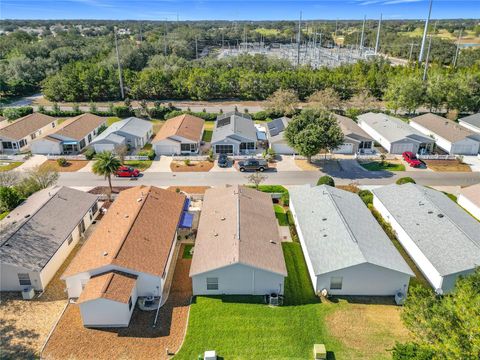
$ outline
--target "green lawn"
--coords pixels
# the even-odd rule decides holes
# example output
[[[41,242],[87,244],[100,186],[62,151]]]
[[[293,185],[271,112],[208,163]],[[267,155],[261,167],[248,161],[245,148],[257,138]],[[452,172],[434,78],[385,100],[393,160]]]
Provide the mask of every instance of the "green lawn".
[[[211,142],[212,137],[213,133],[213,130],[209,130],[205,129],[203,133],[202,140],[202,141],[207,142]]]
[[[116,122],[120,121],[121,119],[118,117],[108,117],[107,120],[107,126],[109,126]]]
[[[405,171],[405,166],[402,164],[397,164],[385,162],[384,162],[383,166],[382,163],[377,161],[373,161],[375,162],[365,163],[360,163],[361,166],[370,171],[380,171],[384,170],[389,171]]]
[[[6,165],[0,165],[0,172],[8,171],[13,169],[23,164],[23,162],[11,162]],[[2,163],[1,160],[0,163]]]
[[[124,162],[124,165],[133,167],[143,171],[149,168],[152,164],[152,160],[128,160]]]
[[[287,216],[284,208],[281,206],[277,204],[274,204],[273,207],[274,207],[275,215],[277,219],[280,226],[287,226],[289,225]]]
[[[225,359],[311,359],[313,343],[325,343],[330,353],[329,359],[340,359],[346,358],[350,353],[336,340],[328,334],[325,323],[325,317],[339,307],[345,305],[329,304],[320,304],[312,289],[300,245],[295,243],[284,243],[283,247],[289,275],[285,282],[286,306],[270,307],[264,304],[262,296],[237,296],[197,297],[191,307],[186,339],[175,359],[193,360],[206,350],[215,349],[218,355]]]
[[[186,244],[184,247],[184,250],[182,256],[183,259],[192,259],[193,256],[192,255],[191,251],[194,246],[195,245],[190,244]]]
[[[4,219],[7,215],[8,217],[9,211],[4,211],[6,212],[0,213],[0,220]]]

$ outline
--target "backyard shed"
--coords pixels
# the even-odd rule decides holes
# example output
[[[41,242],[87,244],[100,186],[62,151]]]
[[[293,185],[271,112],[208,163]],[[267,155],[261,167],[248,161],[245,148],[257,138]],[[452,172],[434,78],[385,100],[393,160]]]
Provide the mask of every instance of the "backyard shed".
[[[480,147],[480,135],[452,121],[437,115],[430,113],[429,113],[410,119],[410,125],[424,134],[434,139],[437,146],[452,155],[477,155]]]
[[[374,197],[373,204],[375,208],[396,232],[398,240],[434,289],[439,293],[447,293],[453,289],[458,276],[472,273],[480,263],[480,223],[472,217],[444,194],[433,189],[410,183],[409,184],[384,186],[373,190]]]
[[[395,117],[380,113],[370,113],[358,115],[358,124],[362,129],[391,154],[402,154],[403,152],[422,153],[430,153],[434,148],[435,140],[423,134],[400,119]]]
[[[263,295],[273,293],[283,294],[284,288],[284,279],[287,274],[276,218],[274,212],[272,200],[269,194],[240,186],[222,188],[208,189],[205,194],[194,250],[190,273],[192,280],[194,295],[242,294],[255,295]]]
[[[461,206],[476,218],[480,221],[480,183],[475,185],[469,186],[461,189],[457,200],[459,205]]]
[[[393,296],[399,291],[406,295],[410,279],[414,274],[406,263],[358,195],[353,193],[325,185],[313,187],[306,185],[294,187],[290,190],[290,205],[314,290],[318,293],[325,289],[331,294],[338,295]]]

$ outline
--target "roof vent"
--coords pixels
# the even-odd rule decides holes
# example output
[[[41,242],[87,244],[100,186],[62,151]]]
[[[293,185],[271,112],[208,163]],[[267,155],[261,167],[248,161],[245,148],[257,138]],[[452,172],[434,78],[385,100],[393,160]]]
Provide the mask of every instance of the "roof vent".
[[[227,219],[225,217],[221,217],[222,222],[223,221]]]
[[[431,211],[428,211],[428,214],[433,214],[433,211],[429,210]]]
[[[129,215],[128,215],[123,216],[127,219],[128,217],[129,219]]]
[[[23,217],[25,218],[29,218],[30,216],[30,214],[28,214]]]
[[[137,202],[140,202],[144,199],[140,197],[141,198],[137,198]]]
[[[105,256],[109,255],[108,254],[108,252],[107,251],[103,251],[102,255]]]
[[[277,243],[273,240],[270,240],[271,245],[272,244],[276,244]]]
[[[214,236],[217,237],[218,237],[219,234],[218,233],[214,233]]]
[[[322,218],[322,221],[326,221],[328,219],[326,218]]]
[[[442,214],[437,214],[437,217],[442,218],[445,216]]]

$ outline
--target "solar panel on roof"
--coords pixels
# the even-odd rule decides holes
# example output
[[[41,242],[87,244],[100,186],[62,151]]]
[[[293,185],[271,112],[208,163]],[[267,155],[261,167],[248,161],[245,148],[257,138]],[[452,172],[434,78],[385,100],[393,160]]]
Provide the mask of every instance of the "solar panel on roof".
[[[226,117],[228,118],[225,118],[217,120],[217,128],[220,127],[222,127],[230,124],[231,122],[231,121],[230,117]]]
[[[277,119],[267,123],[267,125],[271,136],[275,136],[277,135],[285,129],[282,119]]]

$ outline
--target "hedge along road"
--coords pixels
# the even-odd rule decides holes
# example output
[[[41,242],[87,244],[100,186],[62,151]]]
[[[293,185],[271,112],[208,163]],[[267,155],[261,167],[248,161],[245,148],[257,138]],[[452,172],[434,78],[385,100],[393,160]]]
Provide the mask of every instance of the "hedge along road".
[[[447,173],[431,172],[399,172],[395,174],[383,171],[375,172],[348,172],[342,171],[325,173],[318,171],[295,171],[273,172],[269,171],[264,173],[267,177],[265,184],[297,185],[308,184],[315,184],[320,176],[327,175],[334,177],[336,185],[346,185],[354,182],[360,185],[385,185],[393,183],[399,178],[405,176],[410,176],[419,184],[433,186],[465,186],[480,183],[480,173],[476,172],[451,172]],[[183,173],[149,172],[136,179],[120,178],[113,178],[111,183],[115,186],[153,185],[158,186],[222,186],[228,184],[246,184],[248,173],[232,172],[189,172]],[[107,182],[103,177],[87,172],[78,172],[74,173],[61,173],[57,185],[70,186],[106,186]]]

